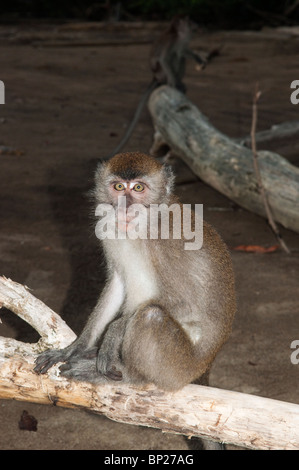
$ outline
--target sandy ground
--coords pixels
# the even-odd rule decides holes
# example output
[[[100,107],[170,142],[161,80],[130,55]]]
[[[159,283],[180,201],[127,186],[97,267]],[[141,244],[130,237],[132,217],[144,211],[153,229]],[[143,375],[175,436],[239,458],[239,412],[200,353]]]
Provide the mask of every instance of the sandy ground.
[[[6,104],[0,108],[0,144],[16,148],[24,153],[0,154],[1,181],[0,192],[0,226],[1,274],[30,287],[34,294],[59,313],[76,332],[80,332],[102,286],[103,272],[100,253],[94,233],[91,203],[86,193],[93,185],[93,175],[97,160],[111,151],[121,138],[141,94],[150,80],[148,61],[150,43],[157,33],[158,27],[145,25],[141,28],[107,28],[40,24],[0,26],[1,79],[6,85]],[[283,236],[293,251],[291,257],[279,252],[267,255],[249,254],[234,251],[233,247],[241,244],[272,245],[276,242],[263,219],[236,206],[223,196],[199,180],[182,163],[176,162],[177,192],[183,202],[203,203],[205,216],[219,231],[231,250],[236,276],[238,300],[238,312],[231,337],[216,359],[211,376],[212,386],[299,403],[298,387],[299,367],[290,362],[290,343],[299,337],[299,235],[282,229]],[[252,93],[257,80],[263,93],[259,106],[259,131],[283,121],[298,119],[299,108],[290,103],[290,83],[298,77],[299,37],[288,33],[268,30],[261,33],[243,32],[202,32],[193,39],[194,47],[205,50],[222,45],[221,54],[201,73],[192,62],[188,64],[185,81],[188,96],[208,117],[215,126],[231,137],[242,137],[250,132]],[[183,436],[163,434],[158,430],[123,425],[85,412],[4,400],[0,402],[0,449],[104,449],[108,450],[135,449],[188,449]],[[0,334],[34,342],[38,338],[32,329],[7,311],[1,311]],[[125,150],[149,151],[153,130],[148,112],[144,112]],[[295,165],[299,164],[298,143],[296,138],[271,144],[271,148],[287,158]],[[19,431],[18,422],[24,408],[38,420],[37,432]]]

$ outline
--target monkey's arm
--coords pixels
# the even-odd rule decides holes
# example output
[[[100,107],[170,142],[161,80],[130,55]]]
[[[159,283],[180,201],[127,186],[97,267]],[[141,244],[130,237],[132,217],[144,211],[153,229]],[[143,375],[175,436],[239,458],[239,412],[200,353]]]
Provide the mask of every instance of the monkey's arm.
[[[80,336],[70,345],[64,349],[56,350],[47,350],[38,357],[36,361],[35,371],[42,374],[47,372],[50,367],[59,362],[65,362],[76,356],[81,355],[95,347],[106,327],[109,322],[115,318],[124,300],[124,291],[123,284],[116,271],[108,282],[97,303],[97,304],[89,318],[87,323]]]
[[[198,53],[193,50],[189,48],[187,50],[186,48],[185,56],[191,58],[196,62],[204,67],[206,66],[207,62],[207,60],[203,59]]]

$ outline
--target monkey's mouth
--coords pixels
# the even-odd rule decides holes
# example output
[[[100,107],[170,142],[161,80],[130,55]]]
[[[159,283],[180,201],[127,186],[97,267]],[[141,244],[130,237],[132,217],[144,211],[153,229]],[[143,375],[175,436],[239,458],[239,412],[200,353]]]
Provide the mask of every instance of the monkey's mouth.
[[[117,220],[117,224],[116,225],[119,231],[125,233],[128,231],[128,227],[129,223],[130,222],[122,221]]]
[[[126,233],[126,232],[130,231],[130,223],[137,217],[130,215],[126,214],[118,213],[116,220],[116,226],[120,232]]]
[[[139,227],[138,231],[142,229],[146,229],[147,225],[147,220],[139,217],[135,213],[133,214],[129,214],[128,212],[124,213],[119,212],[116,216],[116,227],[119,231],[123,233],[127,233],[135,231],[137,225]]]

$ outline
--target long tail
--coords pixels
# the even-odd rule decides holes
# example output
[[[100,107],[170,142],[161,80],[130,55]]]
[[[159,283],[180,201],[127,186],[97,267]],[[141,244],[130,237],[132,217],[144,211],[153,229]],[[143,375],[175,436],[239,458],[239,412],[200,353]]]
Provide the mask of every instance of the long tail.
[[[158,82],[154,79],[143,94],[139,102],[134,115],[130,123],[129,127],[128,127],[124,136],[120,142],[117,146],[105,159],[109,159],[113,156],[118,153],[128,140],[129,139],[140,116],[142,110],[152,91],[158,86]]]

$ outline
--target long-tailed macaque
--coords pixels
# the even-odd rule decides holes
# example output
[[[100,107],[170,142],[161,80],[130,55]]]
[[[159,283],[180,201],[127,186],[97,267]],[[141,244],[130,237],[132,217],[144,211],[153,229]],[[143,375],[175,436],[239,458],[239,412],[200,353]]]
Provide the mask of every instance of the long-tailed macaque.
[[[166,31],[164,31],[153,45],[150,54],[150,66],[153,76],[151,83],[143,94],[139,102],[132,120],[129,125],[123,138],[108,158],[118,153],[128,140],[140,116],[142,110],[153,90],[160,85],[167,84],[178,89],[184,93],[186,88],[182,80],[184,76],[187,57],[192,58],[204,68],[206,61],[196,52],[189,48],[192,33],[192,29],[194,29],[195,23],[191,22],[188,17],[183,17],[179,15],[174,17]]]
[[[122,237],[106,237],[102,241],[107,267],[107,283],[81,335],[69,346],[61,350],[48,350],[37,357],[35,371],[42,374],[57,362],[66,362],[60,368],[63,376],[97,383],[117,380],[133,384],[154,384],[165,391],[176,391],[191,382],[207,384],[209,370],[217,352],[229,336],[236,307],[233,270],[229,253],[222,239],[210,225],[203,220],[203,242],[200,249],[185,249],[186,237],[176,238],[169,236],[168,240],[162,237],[160,223],[153,237],[128,238],[136,214],[130,210],[136,203],[146,216],[153,207],[179,207],[179,213],[184,209],[173,192],[174,178],[170,168],[162,165],[152,157],[136,152],[115,155],[110,161],[102,163],[96,171],[94,197],[98,207],[111,208],[111,214],[119,207],[120,195],[125,203],[123,211],[116,224]],[[191,214],[192,227],[196,227],[195,213]],[[172,217],[168,219],[171,227]]]

